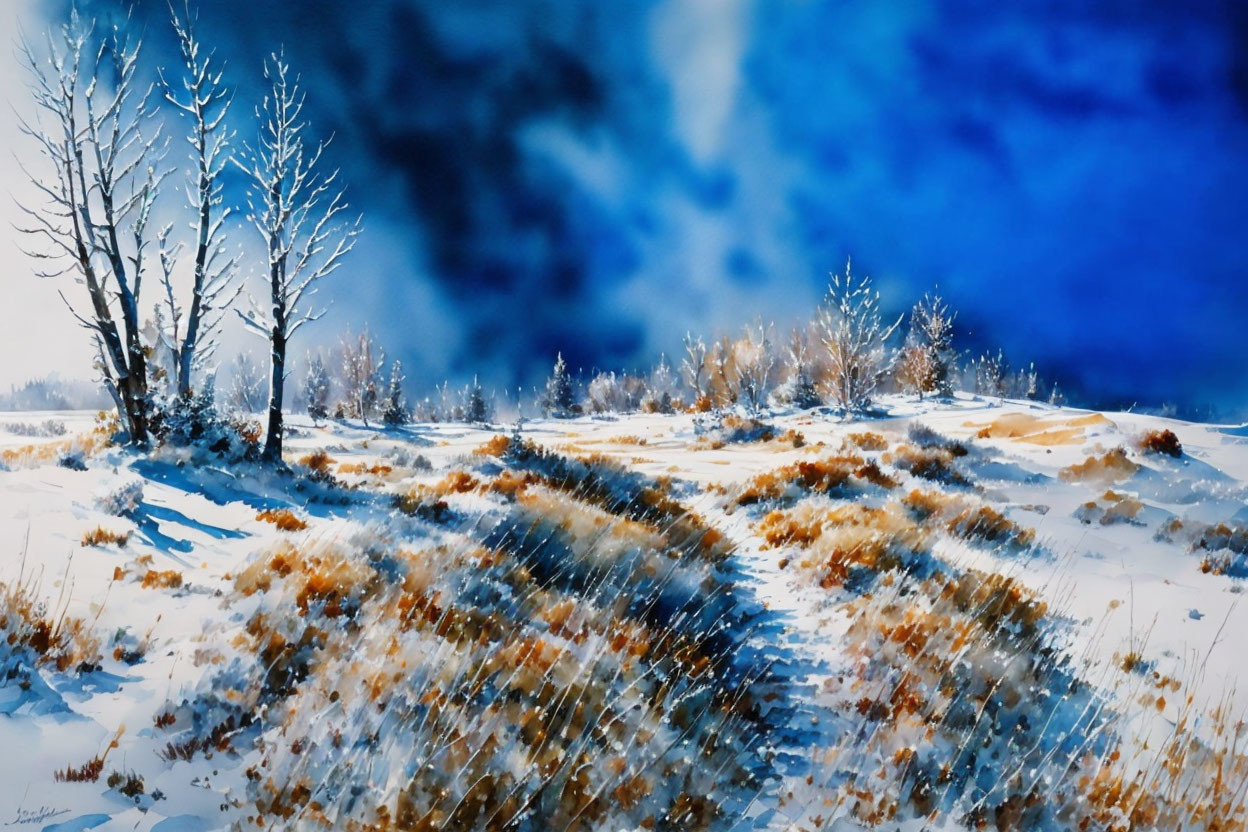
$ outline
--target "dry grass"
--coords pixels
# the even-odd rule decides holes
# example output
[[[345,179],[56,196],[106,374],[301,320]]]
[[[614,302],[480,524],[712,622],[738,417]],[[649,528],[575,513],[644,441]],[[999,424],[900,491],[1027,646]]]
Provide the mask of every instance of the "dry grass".
[[[965,423],[966,427],[975,428],[977,438],[1010,439],[1014,441],[1043,446],[1053,446],[1077,444],[1086,438],[1085,427],[1112,426],[1112,422],[1100,413],[1067,419],[1043,419],[1027,413],[1011,413],[1002,416],[986,424]]]
[[[5,633],[4,642],[9,650],[29,650],[36,665],[50,665],[63,672],[73,668],[98,666],[101,658],[100,639],[85,620],[63,614],[50,614],[45,603],[36,598],[31,587],[24,583],[8,584],[0,582],[0,632]]]
[[[126,546],[130,538],[130,532],[115,532],[98,525],[96,528],[85,532],[82,538],[82,546],[97,547],[115,545],[122,548]]]
[[[59,782],[67,782],[74,783],[89,782],[93,783],[98,781],[104,767],[108,753],[119,746],[119,741],[125,729],[123,725],[116,733],[102,753],[92,758],[80,766],[75,767],[71,766],[54,772],[54,781]]]
[[[245,796],[254,822],[287,829],[307,825],[360,830],[562,828],[707,828],[731,818],[733,794],[752,790],[749,745],[760,741],[757,704],[733,659],[733,639],[749,629],[731,625],[736,604],[715,567],[725,548],[717,533],[672,497],[668,484],[636,475],[604,460],[560,457],[527,445],[505,450],[506,472],[447,477],[441,498],[466,517],[485,498],[496,508],[489,522],[466,526],[479,538],[448,531],[447,543],[412,552],[399,547],[382,528],[334,543],[281,544],[237,574],[234,591],[254,610],[235,642],[246,660],[240,668],[222,667],[190,707],[216,716],[174,738],[162,755],[170,761],[229,750],[241,730],[257,754]],[[368,762],[380,755],[392,761],[387,778],[377,778]]]
[[[1140,466],[1129,458],[1126,450],[1120,447],[1108,451],[1100,456],[1090,456],[1084,461],[1059,470],[1059,477],[1066,482],[1079,482],[1097,485],[1107,485],[1117,483],[1128,479],[1140,470]]]
[[[881,457],[884,462],[918,477],[943,484],[963,486],[971,484],[969,478],[958,469],[953,460],[960,455],[954,450],[942,447],[923,447],[904,443]]]
[[[273,524],[281,531],[294,532],[306,530],[310,525],[288,509],[266,509],[256,515],[256,520]]]
[[[512,444],[510,437],[503,434],[498,434],[474,450],[473,454],[485,456],[502,457],[508,453]]]
[[[848,442],[862,450],[867,451],[883,451],[888,449],[888,442],[884,436],[878,433],[867,431],[850,433],[847,438]]]
[[[361,476],[368,475],[383,477],[392,473],[393,467],[388,465],[377,463],[371,465],[365,462],[360,462],[356,463],[343,463],[339,465],[337,471],[341,474]]]
[[[736,498],[735,504],[741,506],[770,502],[792,501],[812,493],[847,495],[866,491],[873,486],[887,490],[897,487],[896,480],[883,472],[876,463],[858,456],[831,456],[812,461],[802,461],[756,476]]]
[[[148,570],[144,575],[141,582],[141,587],[149,589],[177,589],[182,587],[184,578],[181,573],[175,570]]]
[[[317,449],[311,453],[300,458],[297,463],[316,473],[327,474],[330,470],[335,461],[327,452],[321,449]]]
[[[1137,524],[1144,505],[1140,500],[1132,496],[1109,489],[1104,492],[1098,500],[1088,501],[1076,511],[1075,516],[1083,522],[1089,524],[1095,522],[1106,526],[1120,523]]]

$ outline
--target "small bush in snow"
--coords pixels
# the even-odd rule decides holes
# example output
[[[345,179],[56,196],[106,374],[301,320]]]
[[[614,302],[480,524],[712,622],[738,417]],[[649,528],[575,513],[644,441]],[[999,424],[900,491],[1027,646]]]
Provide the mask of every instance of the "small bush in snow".
[[[411,447],[405,445],[394,448],[385,456],[397,467],[408,468],[420,472],[433,471],[433,465],[426,456],[415,451]]]
[[[6,428],[11,434],[27,437],[55,437],[64,436],[68,431],[63,421],[49,419],[39,423],[18,422],[8,424]]]
[[[131,479],[115,486],[97,496],[96,505],[100,511],[115,516],[125,516],[135,511],[141,505],[143,498],[143,481],[138,479]]]
[[[1145,452],[1165,455],[1177,458],[1182,456],[1182,446],[1173,430],[1151,430],[1139,440],[1139,447]]]

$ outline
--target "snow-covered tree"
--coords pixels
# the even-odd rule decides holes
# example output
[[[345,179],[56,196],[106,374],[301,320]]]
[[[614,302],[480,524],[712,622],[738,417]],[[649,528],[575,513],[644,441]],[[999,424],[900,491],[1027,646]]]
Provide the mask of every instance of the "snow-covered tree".
[[[147,350],[142,338],[141,287],[154,237],[149,226],[153,207],[167,170],[163,160],[167,147],[154,114],[150,92],[138,75],[140,43],[131,41],[118,26],[98,35],[94,24],[72,8],[67,22],[47,38],[46,51],[38,50],[23,38],[20,48],[38,113],[36,122],[19,119],[19,130],[38,147],[44,168],[27,171],[38,197],[22,208],[25,219],[19,228],[33,241],[27,254],[46,265],[36,273],[53,278],[73,273],[84,297],[71,299],[62,291],[61,296],[75,317],[94,336],[98,368],[131,444],[146,445],[149,437],[150,401],[148,390]]]
[[[367,425],[369,416],[375,410],[380,396],[381,378],[385,362],[384,353],[366,327],[357,335],[347,332],[341,340],[340,348],[339,371],[345,417],[361,419]]]
[[[1002,351],[998,349],[996,353],[985,353],[972,363],[974,389],[977,394],[1001,397],[1007,396],[1007,384],[1010,371],[1009,364]]]
[[[899,352],[894,367],[895,378],[899,387],[904,391],[916,393],[921,399],[923,395],[936,389],[938,373],[932,353],[925,345],[919,342],[911,331]]]
[[[231,378],[227,401],[230,408],[243,413],[257,413],[264,407],[264,374],[248,352],[242,352],[236,355],[231,367]]]
[[[786,357],[786,366],[787,378],[784,385],[783,398],[796,408],[806,409],[818,406],[822,403],[817,387],[817,367],[815,351],[806,328],[798,327],[792,331]]]
[[[734,343],[733,352],[738,398],[750,412],[757,413],[766,407],[776,380],[776,355],[773,347],[772,328],[759,323],[745,328],[743,336]]]
[[[677,378],[665,356],[661,354],[659,362],[650,373],[645,392],[640,403],[642,409],[647,412],[670,414],[674,411],[678,391],[677,386]]]
[[[410,415],[407,408],[403,391],[403,385],[405,378],[402,373],[401,363],[396,359],[391,365],[390,377],[386,395],[386,404],[383,414],[383,422],[388,426],[394,427],[407,424],[410,420]]]
[[[740,393],[738,385],[739,380],[737,371],[735,343],[730,337],[724,336],[712,344],[707,354],[709,398],[716,407],[729,407],[737,403]]]
[[[928,293],[912,308],[906,341],[899,355],[896,370],[897,379],[903,388],[916,392],[921,398],[924,393],[947,395],[952,394],[954,357],[952,342],[953,323],[956,316],[940,296]]]
[[[887,348],[887,342],[901,322],[901,318],[890,325],[885,325],[880,314],[878,293],[872,290],[869,277],[855,281],[848,261],[844,276],[832,275],[828,296],[818,318],[828,366],[827,384],[832,402],[845,414],[861,412],[869,408],[881,382],[890,369],[892,361]]]
[[[269,341],[271,361],[267,428],[263,457],[269,461],[280,461],[283,435],[283,406],[288,342],[300,328],[323,315],[309,304],[319,282],[337,270],[356,243],[361,228],[359,219],[347,220],[344,215],[349,208],[337,183],[337,171],[323,173],[324,142],[313,147],[304,141],[309,126],[302,116],[304,96],[282,53],[275,53],[265,65],[265,77],[270,89],[257,113],[262,132],[255,146],[245,146],[245,158],[240,164],[251,181],[249,219],[262,237],[267,253],[267,297],[261,302],[251,297],[248,311],[239,313],[249,327]]]
[[[680,366],[681,374],[692,395],[693,403],[696,406],[707,399],[709,393],[707,360],[708,352],[706,344],[701,337],[696,337],[687,332],[683,341],[684,353]]]
[[[623,413],[628,411],[628,397],[619,377],[614,371],[596,373],[588,383],[586,389],[586,409],[593,413]]]
[[[466,406],[465,421],[476,424],[485,424],[492,418],[492,407],[486,397],[477,377],[475,375],[473,381],[469,387]]]
[[[572,379],[561,353],[559,353],[551,375],[547,380],[539,403],[544,414],[558,418],[571,418],[581,411],[577,403]]]
[[[189,309],[184,312],[174,288],[175,265],[183,249],[182,242],[169,243],[173,224],[163,227],[158,238],[161,277],[169,319],[162,332],[172,356],[175,390],[183,398],[191,393],[193,372],[211,358],[223,313],[238,295],[242,285],[233,285],[236,260],[225,253],[224,223],[231,213],[223,198],[222,177],[231,160],[232,131],[225,124],[231,98],[221,76],[196,34],[188,5],[186,17],[181,19],[171,7],[173,28],[179,40],[182,63],[181,81],[178,86],[162,76],[166,100],[190,123],[187,137],[194,166],[186,181],[186,196],[195,217],[191,225],[194,235]]]
[[[329,402],[331,390],[331,380],[320,353],[310,357],[308,361],[308,369],[305,378],[304,391],[308,414],[316,423],[327,418],[329,414]]]

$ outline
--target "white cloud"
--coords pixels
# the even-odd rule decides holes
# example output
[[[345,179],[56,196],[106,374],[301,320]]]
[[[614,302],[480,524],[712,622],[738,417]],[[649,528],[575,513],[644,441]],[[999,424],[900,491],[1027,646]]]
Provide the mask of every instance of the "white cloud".
[[[678,132],[693,159],[700,164],[713,161],[721,149],[725,129],[733,113],[741,80],[741,67],[750,26],[748,0],[669,0],[655,9],[651,24],[651,47],[655,60],[668,76],[672,86],[672,111]]]

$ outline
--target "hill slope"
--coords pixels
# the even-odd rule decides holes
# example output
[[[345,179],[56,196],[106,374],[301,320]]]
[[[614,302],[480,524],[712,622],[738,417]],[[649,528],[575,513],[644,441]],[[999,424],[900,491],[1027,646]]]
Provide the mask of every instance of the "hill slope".
[[[960,399],[940,404],[890,401],[890,417],[849,423],[811,411],[766,418],[659,415],[530,423],[521,432],[423,424],[400,431],[296,423],[285,475],[168,449],[143,459],[106,445],[86,414],[60,414],[67,436],[0,435],[0,543],[5,547],[0,738],[27,753],[0,756],[0,819],[84,829],[349,828],[840,828],[942,825],[952,828],[1243,828],[1248,765],[1239,748],[1236,635],[1248,621],[1237,600],[1248,565],[1248,443],[1233,430],[1140,416]]]

